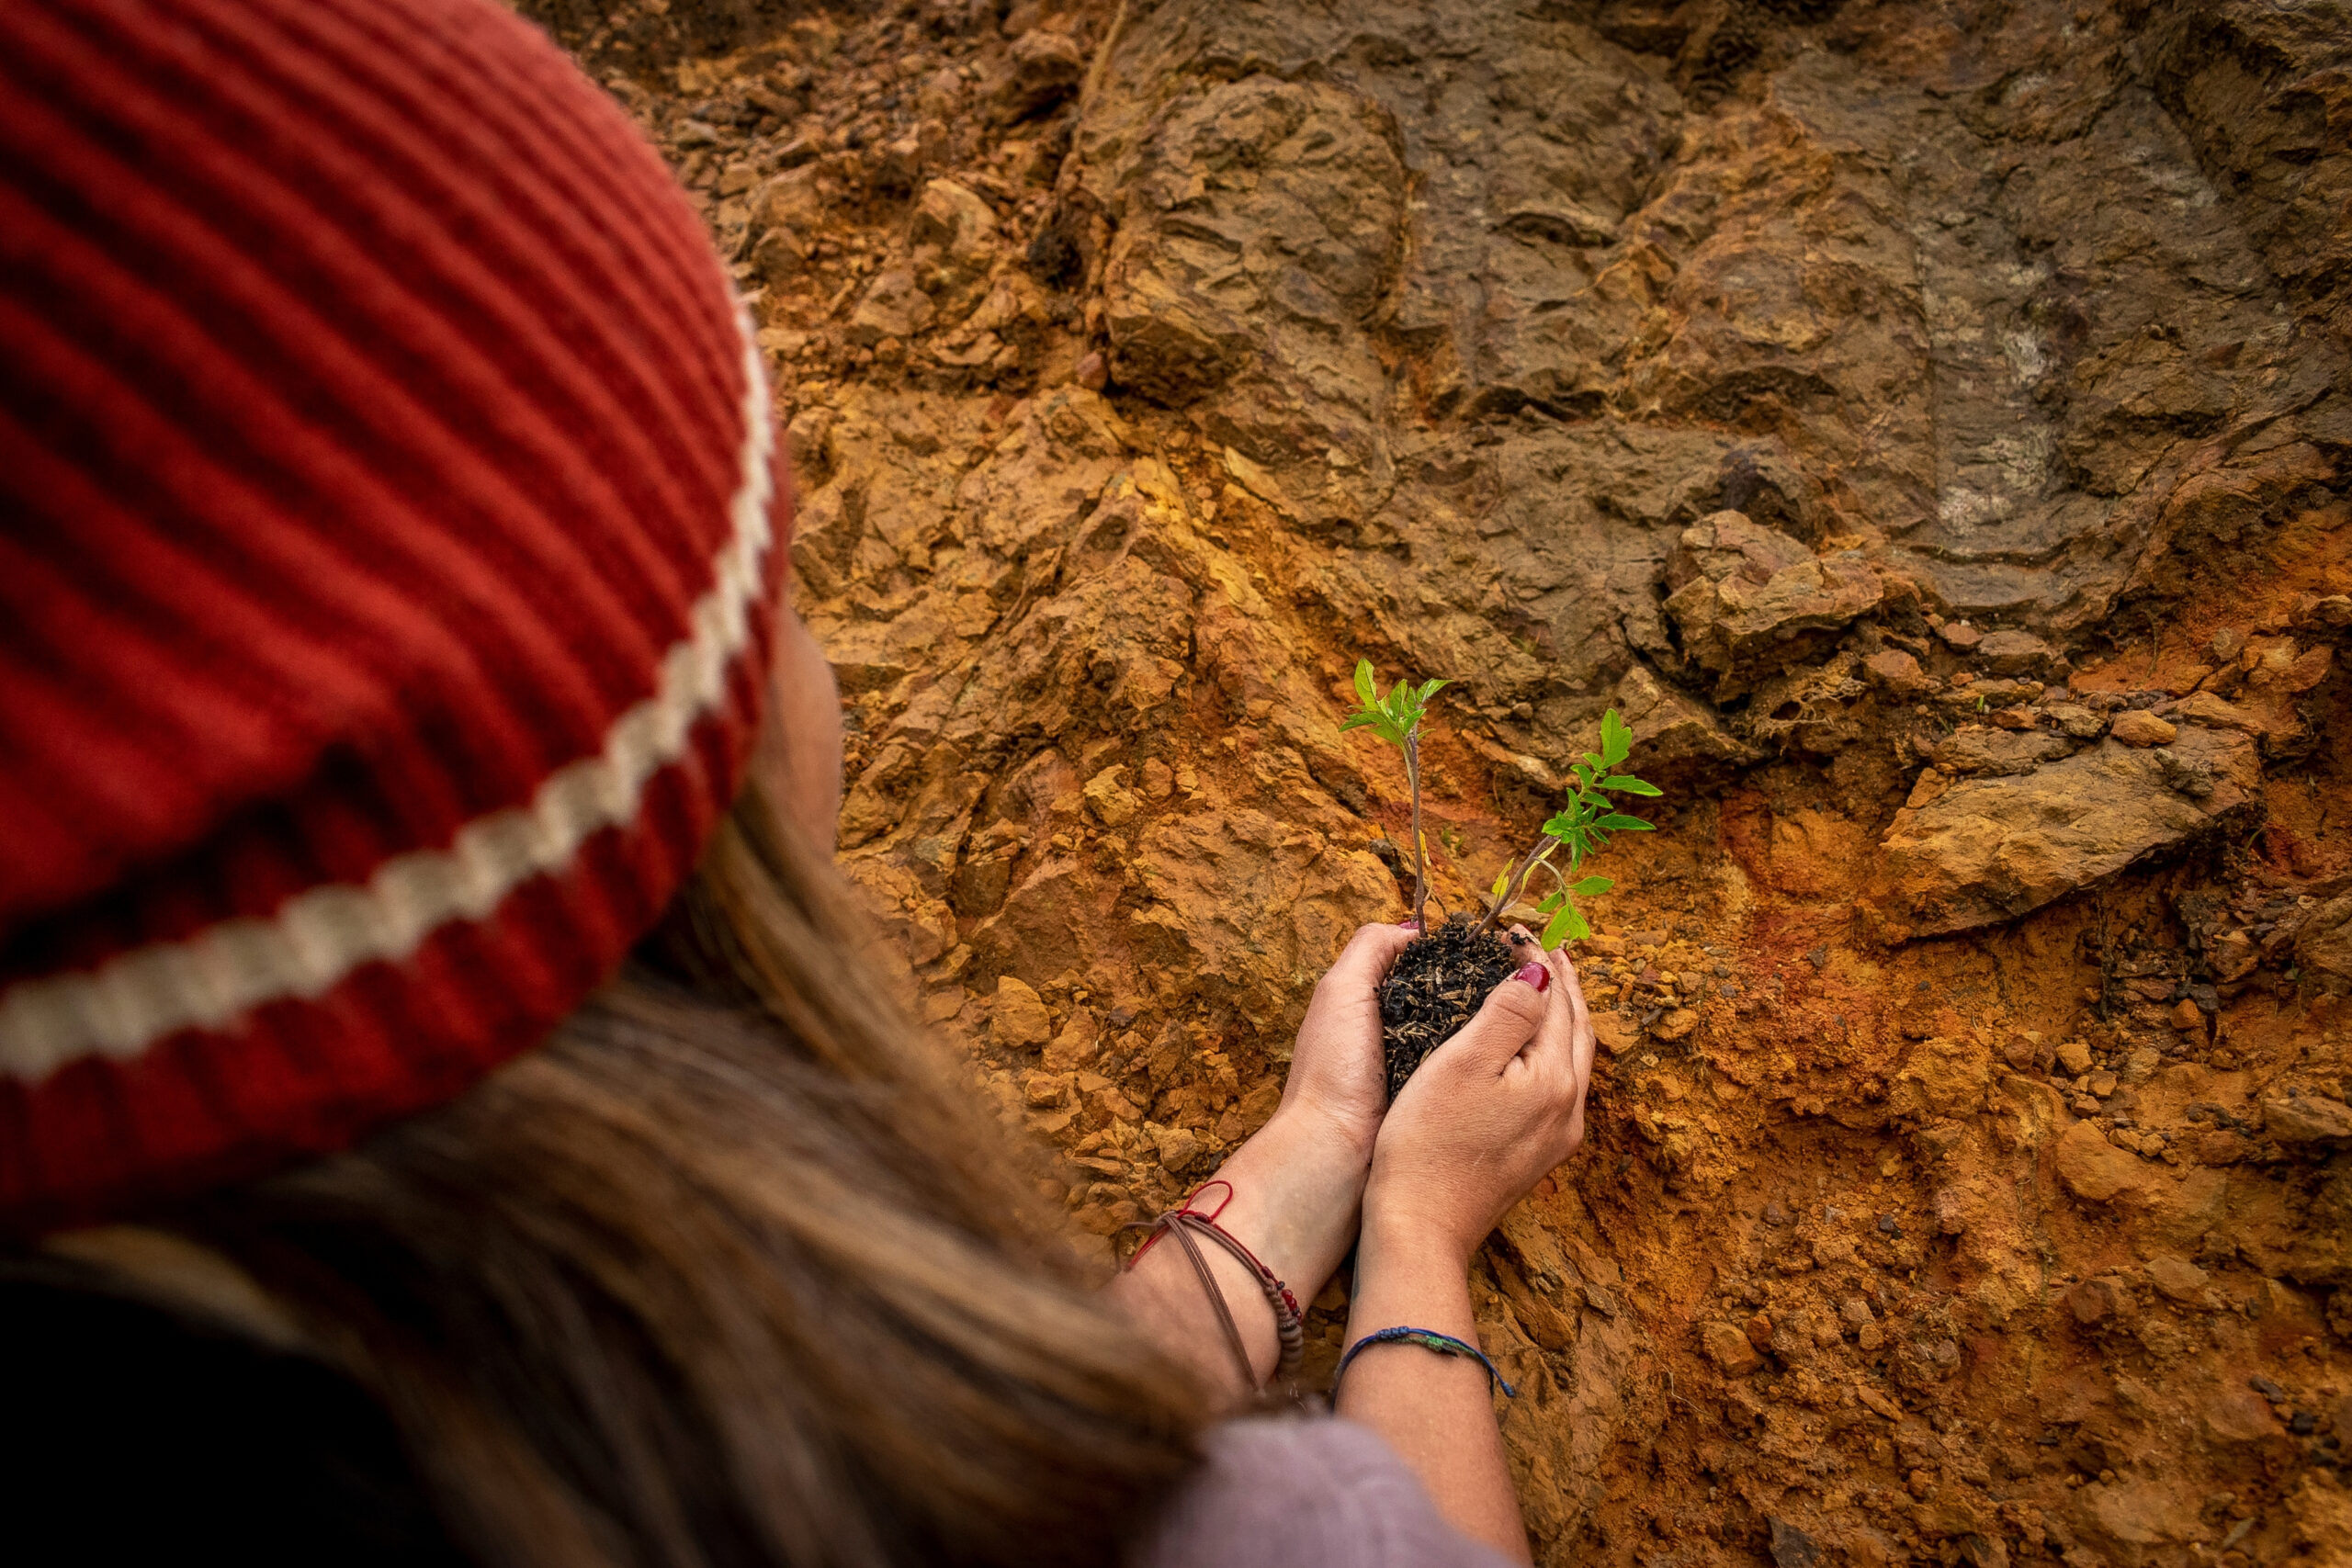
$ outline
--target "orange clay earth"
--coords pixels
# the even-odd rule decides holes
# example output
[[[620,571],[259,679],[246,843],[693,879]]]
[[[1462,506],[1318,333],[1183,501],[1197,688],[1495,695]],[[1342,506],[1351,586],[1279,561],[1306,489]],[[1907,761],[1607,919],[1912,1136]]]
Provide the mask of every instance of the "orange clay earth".
[[[2352,1551],[2352,1004],[2351,596],[2352,25],[2335,0],[1956,0],[1939,6],[1809,0],[1365,0],[1330,7],[1243,0],[928,0],[830,11],[773,0],[529,0],[676,162],[756,310],[799,477],[795,592],[838,671],[851,737],[842,861],[874,897],[923,1015],[957,1044],[1101,1267],[1118,1225],[1167,1205],[1271,1112],[1308,987],[1357,922],[1400,919],[1404,784],[1394,753],[1337,728],[1359,654],[1394,678],[1450,676],[1425,741],[1439,895],[1461,910],[1544,817],[1611,704],[1639,736],[1630,767],[1668,787],[1657,833],[1620,840],[1580,963],[1604,1041],[1587,1150],[1510,1216],[1476,1264],[1483,1340],[1522,1393],[1501,1419],[1543,1562],[2341,1564]],[[1309,1322],[1310,1368],[1337,1359],[1343,1296],[1329,1290]]]

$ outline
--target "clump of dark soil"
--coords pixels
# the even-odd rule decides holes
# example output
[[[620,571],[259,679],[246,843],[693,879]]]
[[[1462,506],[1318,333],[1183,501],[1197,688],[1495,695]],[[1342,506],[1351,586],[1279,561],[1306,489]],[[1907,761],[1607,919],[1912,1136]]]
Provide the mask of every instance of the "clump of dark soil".
[[[1524,963],[1510,942],[1490,931],[1481,933],[1472,917],[1460,913],[1406,946],[1379,991],[1388,1094],[1392,1100],[1424,1059],[1467,1021],[1497,986]]]

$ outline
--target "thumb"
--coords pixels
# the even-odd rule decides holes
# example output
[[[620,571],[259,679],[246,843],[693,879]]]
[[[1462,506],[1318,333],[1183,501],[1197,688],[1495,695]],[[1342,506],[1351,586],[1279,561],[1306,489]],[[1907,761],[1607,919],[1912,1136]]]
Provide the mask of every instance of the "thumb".
[[[1394,925],[1369,924],[1359,928],[1327,973],[1325,983],[1345,993],[1368,995],[1383,981],[1406,945],[1419,934],[1417,931]]]
[[[1547,1013],[1549,1002],[1545,988],[1552,976],[1543,964],[1530,964],[1497,986],[1470,1021],[1454,1036],[1441,1046],[1439,1053],[1467,1068],[1498,1075],[1535,1036]]]

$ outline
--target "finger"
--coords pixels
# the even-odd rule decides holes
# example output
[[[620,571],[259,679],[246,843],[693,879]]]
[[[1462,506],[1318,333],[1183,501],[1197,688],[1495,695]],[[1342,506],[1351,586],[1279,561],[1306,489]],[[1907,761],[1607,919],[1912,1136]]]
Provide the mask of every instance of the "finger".
[[[1534,1038],[1551,1010],[1549,970],[1539,963],[1531,963],[1496,987],[1469,1021],[1431,1055],[1468,1070],[1498,1076]]]
[[[1419,931],[1394,925],[1370,924],[1359,927],[1321,982],[1349,995],[1369,995],[1385,977],[1396,958]]]
[[[1544,1021],[1522,1055],[1530,1067],[1544,1076],[1550,1089],[1564,1096],[1573,1092],[1575,1058],[1578,1037],[1577,1026],[1582,1002],[1575,982],[1574,969],[1564,952],[1544,952],[1540,949],[1525,949],[1538,953],[1553,982],[1545,994],[1548,1005]]]
[[[1571,1034],[1567,1063],[1571,1074],[1563,1134],[1566,1147],[1571,1152],[1582,1144],[1585,1128],[1585,1104],[1591,1079],[1591,1070],[1597,1051],[1597,1035],[1573,961],[1564,950],[1549,956],[1564,976],[1556,987],[1570,1001]]]
[[[1588,1000],[1581,988],[1580,977],[1571,956],[1563,949],[1549,956],[1570,1005],[1572,1041],[1571,1060],[1578,1086],[1588,1082],[1597,1048],[1597,1037]]]

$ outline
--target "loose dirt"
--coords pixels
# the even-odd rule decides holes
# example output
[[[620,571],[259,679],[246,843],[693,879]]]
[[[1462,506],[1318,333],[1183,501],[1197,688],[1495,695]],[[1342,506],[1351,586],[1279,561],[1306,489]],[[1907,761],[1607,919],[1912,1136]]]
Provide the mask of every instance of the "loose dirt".
[[[1612,704],[1638,733],[1631,767],[1668,788],[1657,832],[1610,852],[1619,885],[1578,960],[1604,1040],[1586,1150],[1509,1216],[1476,1265],[1482,1337],[1522,1393],[1501,1418],[1543,1562],[2336,1564],[2352,1553],[2352,1113],[2346,1105],[2352,957],[2347,343],[2352,334],[2352,20],[2338,0],[1893,5],[1784,0],[899,4],[532,4],[675,162],[757,313],[801,490],[794,592],[838,671],[850,737],[843,864],[873,895],[910,990],[1039,1161],[1038,1181],[1102,1261],[1117,1226],[1169,1204],[1271,1112],[1305,997],[1355,923],[1398,919],[1406,799],[1392,756],[1337,730],[1353,663],[1452,680],[1425,744],[1437,890],[1460,909],[1530,835]],[[1335,1287],[1309,1322],[1310,1367],[1336,1358],[1345,1296]]]
[[[1528,940],[1515,931],[1507,938],[1479,929],[1476,917],[1457,913],[1406,946],[1378,993],[1387,1089],[1392,1100],[1430,1053],[1467,1023],[1495,987],[1512,976],[1524,961],[1514,953],[1513,945]]]

